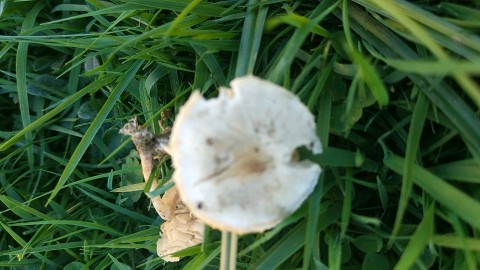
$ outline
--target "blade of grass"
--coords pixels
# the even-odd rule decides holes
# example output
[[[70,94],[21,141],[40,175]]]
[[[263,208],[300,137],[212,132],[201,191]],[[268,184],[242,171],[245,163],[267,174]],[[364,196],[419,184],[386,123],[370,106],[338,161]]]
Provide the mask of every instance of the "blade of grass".
[[[218,247],[212,250],[210,250],[209,254],[203,253],[200,254],[189,262],[183,269],[186,270],[198,270],[206,268],[213,259],[218,256],[221,252],[221,248],[219,245]]]
[[[475,62],[456,60],[450,60],[452,59],[438,61],[434,60],[423,59],[419,60],[403,60],[389,59],[381,56],[377,54],[376,57],[380,59],[387,64],[399,70],[411,73],[416,73],[420,75],[451,75],[458,72],[471,75],[476,75],[480,74],[480,62]]]
[[[49,245],[47,246],[33,247],[29,249],[29,254],[35,255],[39,255],[39,253],[42,253],[50,251],[60,251],[64,250],[68,248],[70,249],[84,247],[84,244],[85,245],[83,241],[73,241],[71,242],[65,243],[61,243]],[[0,254],[17,256],[23,253],[22,249],[14,249],[6,251],[0,252]],[[55,266],[60,267],[59,265],[46,258],[45,257],[45,262],[47,262]],[[102,242],[104,240],[97,240],[98,242]]]
[[[270,70],[267,77],[272,81],[278,83],[283,79],[284,73],[286,70],[290,70],[290,67],[306,37],[311,33],[314,26],[318,24],[322,20],[336,8],[340,1],[328,0],[323,1],[312,11],[310,20],[304,27],[297,29],[289,41],[285,46],[277,60],[276,65],[273,66],[272,70]]]
[[[302,221],[293,228],[270,248],[265,254],[254,263],[247,269],[257,269],[255,270],[263,269],[267,270],[276,268],[301,248],[304,244],[305,238],[306,222]],[[319,216],[316,231],[318,232],[334,222],[340,217],[341,210],[341,204],[338,203],[334,204]]]
[[[175,11],[180,12],[186,9],[192,1],[186,0],[164,0],[160,1],[152,0],[120,0],[123,2],[137,6],[148,8],[163,9]],[[193,8],[192,7],[191,13],[197,14],[203,16],[208,16],[221,17],[226,10],[226,9],[213,4],[205,2],[206,3],[200,3]]]
[[[422,220],[416,229],[410,240],[405,248],[402,253],[402,255],[397,263],[394,268],[395,270],[400,269],[411,269],[415,262],[421,254],[423,250],[428,243],[432,237],[434,232],[434,220],[435,204],[432,203],[425,212]]]
[[[431,101],[433,105],[438,106],[458,129],[464,139],[472,145],[472,154],[476,157],[480,158],[480,120],[464,101],[447,85],[429,77],[423,77],[413,74],[409,74],[408,76]],[[393,58],[412,59],[419,59],[419,56],[402,40],[385,27],[377,22],[374,18],[365,11],[355,5],[349,5],[349,15],[352,20],[350,21],[352,29],[363,38],[378,51],[387,57]],[[334,14],[341,19],[341,15],[338,12]]]
[[[374,67],[365,58],[356,48],[351,35],[349,19],[348,12],[348,0],[343,0],[342,11],[343,28],[344,30],[348,46],[347,51],[356,67],[360,77],[368,86],[380,106],[385,106],[388,104],[389,100],[388,92],[378,73]]]
[[[153,234],[155,236],[159,234],[159,228],[158,226],[154,226],[154,227],[129,234],[118,237],[111,240],[107,243],[105,244],[112,244],[131,243],[135,243],[139,242],[140,243],[151,238]]]
[[[43,225],[70,225],[76,227],[81,227],[88,228],[94,230],[98,230],[106,232],[115,236],[123,236],[123,233],[120,232],[112,228],[91,222],[82,221],[76,220],[45,220],[43,221],[22,222],[18,222],[14,224],[11,225],[14,226],[20,226]]]
[[[343,240],[346,236],[347,229],[350,222],[350,217],[352,209],[351,206],[353,199],[352,190],[353,192],[352,176],[352,172],[351,168],[347,168],[345,178],[344,196],[343,201],[342,214],[341,223],[340,240]]]
[[[22,139],[25,135],[27,133],[40,128],[43,124],[50,120],[54,117],[68,108],[77,102],[85,95],[96,91],[102,87],[112,82],[114,78],[112,75],[107,75],[103,77],[88,85],[79,91],[65,99],[50,111],[39,118],[23,129],[19,131],[12,137],[0,145],[0,151],[6,151],[10,147]]]
[[[304,243],[303,262],[303,269],[309,269],[312,258],[313,249],[314,245],[319,245],[318,240],[319,240],[317,231],[318,217],[320,214],[321,201],[323,192],[323,188],[324,174],[319,177],[319,181],[313,193],[309,196],[308,207],[308,213],[306,223]]]
[[[457,161],[437,166],[430,170],[442,178],[473,183],[480,184],[480,162],[476,160],[472,159]]]
[[[2,195],[0,195],[0,200],[7,208],[18,216],[25,220],[30,220],[34,217],[37,217],[44,220],[51,220],[52,218],[45,214],[31,207],[12,198]]]
[[[106,118],[123,91],[134,77],[144,61],[138,61],[130,67],[121,78],[117,86],[115,87],[105,103],[85,133],[82,139],[75,150],[65,168],[61,176],[48,199],[46,205],[50,203],[70,177],[74,170],[96,134],[101,127]]]
[[[191,45],[195,50],[199,57],[205,64],[210,71],[210,72],[213,76],[218,84],[218,85],[225,86],[227,82],[224,74],[220,64],[219,63],[216,57],[211,53],[205,47],[192,44]]]
[[[461,238],[457,236],[453,235],[434,235],[432,238],[433,243],[441,247],[451,248],[456,249],[462,249],[466,245],[471,251],[475,251],[479,252],[480,250],[480,239],[476,238]]]
[[[21,247],[25,247],[27,244],[27,242],[13,230],[11,228],[1,221],[0,220],[0,225]],[[39,259],[43,262],[49,263],[49,264],[58,266],[60,266],[55,263],[44,256],[40,254],[33,253],[33,256],[37,257]],[[23,252],[21,249],[20,252],[11,255],[16,255],[19,261],[23,260],[23,255],[22,257]],[[0,251],[0,254],[5,252]]]
[[[297,28],[301,28],[308,24],[309,20],[308,19],[304,17],[294,13],[289,13],[291,14],[277,16],[270,19],[269,18],[268,25],[266,26],[269,30],[270,29],[276,28],[278,25],[283,24],[288,24],[296,27]],[[318,35],[325,36],[325,37],[329,36],[329,32],[324,28],[318,25],[314,25],[311,31],[316,34]]]
[[[317,185],[313,193],[310,195],[308,203],[308,212],[306,224],[305,238],[303,258],[303,269],[309,269],[312,258],[314,247],[319,245],[319,239],[317,229],[318,221],[318,217],[320,214],[322,195],[324,191],[324,183],[325,173],[322,173],[319,178]],[[317,117],[317,132],[319,135],[323,147],[327,146],[329,141],[330,120],[331,106],[331,98],[329,93],[324,93],[320,95],[319,106]],[[323,75],[318,79],[322,82]],[[319,85],[323,89],[323,83]]]
[[[388,1],[370,0],[371,2],[380,7],[387,12],[407,29],[424,45],[428,48],[433,55],[442,61],[448,61],[449,57],[442,47],[433,40],[427,31],[404,13],[397,3],[405,2],[403,0],[395,1]],[[461,85],[463,90],[469,95],[476,105],[480,107],[480,88],[466,74],[458,72],[454,72],[453,76],[457,82]]]
[[[30,114],[30,109],[27,91],[27,76],[28,52],[29,42],[19,42],[16,57],[16,72],[17,86],[18,100],[20,109],[22,124],[24,128],[31,124]],[[42,2],[38,2],[26,15],[22,25],[21,34],[23,34],[33,28],[34,24],[39,13],[46,4]],[[27,144],[27,153],[28,163],[31,170],[34,170],[34,158],[32,142],[33,142],[33,135],[31,131],[25,133],[25,140]]]
[[[341,239],[340,235],[337,231],[333,231],[328,234],[328,269],[337,270],[341,269],[341,258],[342,254],[341,243]]]
[[[480,203],[452,185],[447,183],[430,172],[423,168],[417,165],[413,165],[412,170],[412,178],[413,182],[432,196],[436,201],[445,206],[462,219],[472,226],[473,228],[480,229]],[[405,162],[405,160],[393,154],[389,154],[384,160],[384,164],[398,174],[402,175]]]
[[[320,99],[319,97],[324,90],[328,79],[333,69],[334,64],[336,60],[336,57],[332,57],[332,59],[327,63],[322,71],[320,76],[318,79],[314,89],[307,103],[307,107],[312,111],[314,111],[314,109]],[[331,129],[330,128],[329,126],[327,130]],[[327,113],[330,114],[330,112]],[[321,106],[320,109],[321,111]]]
[[[472,252],[467,244],[466,239],[468,235],[468,232],[466,232],[464,227],[462,223],[456,215],[450,212],[449,214],[448,212],[448,218],[454,229],[455,234],[459,237],[458,238],[462,240],[463,245],[461,249],[463,251],[466,263],[465,269],[476,269],[474,259],[473,256]]]
[[[412,176],[413,174],[413,167],[417,158],[418,148],[420,140],[429,108],[429,101],[423,93],[418,94],[417,102],[413,111],[412,117],[409,128],[406,149],[405,160],[402,177],[402,183],[399,202],[395,222],[389,242],[390,247],[399,231],[408,202],[413,184]]]
[[[154,222],[154,219],[151,218],[133,211],[119,206],[115,204],[109,202],[87,191],[80,188],[79,189],[80,191],[95,201],[104,206],[111,209],[117,213],[120,213],[130,217],[135,220],[143,222],[147,224],[150,224]]]
[[[188,14],[197,6],[203,1],[201,0],[193,0],[186,6],[185,7],[177,17],[171,24],[169,29],[167,30],[165,35],[168,36],[170,36],[173,31],[178,30],[177,27],[180,23],[186,16]]]
[[[455,37],[455,45],[450,48],[453,51],[461,45],[464,45],[476,51],[476,52],[480,52],[480,39],[477,35],[472,35],[464,29],[453,24],[441,17],[425,9],[419,7],[407,1],[396,1],[397,6],[403,14],[405,14],[411,18],[416,20],[421,23],[425,26],[433,29],[441,33],[443,37]],[[439,6],[447,6],[450,4],[447,2],[441,2]]]
[[[263,5],[260,1],[250,0],[242,30],[242,35],[240,39],[239,51],[236,64],[235,72],[235,76],[238,77],[253,73],[253,70],[255,65],[259,47],[261,42],[262,35],[266,17],[268,10],[268,5]]]

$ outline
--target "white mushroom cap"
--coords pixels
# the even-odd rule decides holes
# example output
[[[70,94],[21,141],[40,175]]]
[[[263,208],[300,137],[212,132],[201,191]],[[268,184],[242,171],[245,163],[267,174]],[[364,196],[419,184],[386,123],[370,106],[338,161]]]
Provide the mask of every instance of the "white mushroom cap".
[[[212,227],[241,234],[263,231],[273,227],[298,208],[312,191],[317,182],[321,169],[318,165],[307,160],[299,162],[296,158],[296,147],[305,146],[315,153],[321,153],[321,145],[315,131],[314,117],[297,97],[283,88],[270,82],[251,76],[234,79],[231,83],[232,89],[221,89],[218,98],[205,100],[199,92],[194,92],[181,110],[174,124],[168,148],[175,168],[174,179],[182,200],[195,216]]]

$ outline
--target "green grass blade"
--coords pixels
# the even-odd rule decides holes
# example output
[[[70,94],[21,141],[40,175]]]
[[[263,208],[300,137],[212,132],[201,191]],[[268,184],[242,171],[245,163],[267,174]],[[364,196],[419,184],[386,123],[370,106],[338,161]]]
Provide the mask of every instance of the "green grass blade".
[[[480,158],[480,120],[470,108],[456,92],[445,84],[438,81],[430,77],[423,77],[413,74],[407,75],[431,101],[433,105],[437,106],[441,110],[442,110],[449,119],[455,119],[454,124],[462,135],[465,140],[472,145],[473,155]],[[351,18],[352,29],[373,46],[377,50],[387,57],[393,58],[414,59],[419,59],[418,54],[411,49],[406,43],[388,29],[380,24],[365,11],[354,5],[349,5],[349,15]],[[341,15],[335,14],[339,17]]]
[[[333,69],[334,63],[337,60],[334,56],[325,66],[323,70],[322,71],[321,76],[319,77],[315,87],[307,103],[307,106],[312,112],[320,99],[320,96],[324,90],[328,79]],[[328,130],[330,129],[330,127],[326,128],[327,127],[317,127],[317,129]],[[326,112],[323,113],[331,114],[330,113],[330,111]],[[319,109],[322,110],[322,108]]]
[[[363,55],[355,51],[352,51],[352,59],[355,64],[359,69],[360,75],[362,79],[367,85],[377,101],[380,106],[386,106],[389,101],[389,97],[388,92],[377,71],[365,58]]]
[[[472,226],[473,228],[480,229],[480,203],[452,185],[444,181],[425,169],[420,167],[421,166],[414,165],[412,169],[412,178],[413,182],[432,196],[436,201],[445,206],[462,219]],[[397,156],[391,154],[385,158],[384,163],[387,167],[400,174],[403,174],[403,169],[405,160]]]
[[[304,245],[304,240],[306,228],[306,222],[302,221],[293,228],[270,248],[263,256],[254,263],[250,265],[249,269],[274,269],[287,260],[287,259]],[[324,212],[319,215],[316,232],[318,232],[337,220],[340,216],[341,204],[333,204]]]
[[[96,91],[102,87],[112,82],[115,77],[107,75],[108,76],[103,77],[88,85],[79,91],[65,99],[50,111],[30,124],[30,125],[19,131],[12,137],[0,145],[0,151],[6,151],[10,147],[16,143],[24,138],[27,133],[40,128],[43,124],[51,120],[56,116],[72,105],[80,100],[85,95]]]
[[[21,222],[19,222],[12,225],[15,226],[20,226],[43,225],[68,225],[77,227],[82,227],[90,229],[95,230],[103,231],[111,234],[115,236],[121,236],[124,234],[122,233],[109,227],[98,224],[92,222],[88,222],[75,220],[46,220],[44,221]]]
[[[130,217],[134,219],[145,223],[150,224],[155,220],[151,218],[130,210],[109,202],[85,190],[81,189],[79,189],[80,191],[86,195],[100,204],[105,206],[109,208],[118,213],[120,213]]]
[[[345,179],[344,195],[342,211],[341,225],[340,238],[342,240],[345,238],[349,223],[350,223],[350,217],[352,209],[351,208],[351,207],[353,199],[352,189],[353,191],[352,174],[352,170],[349,168],[347,168]]]
[[[218,85],[223,86],[227,85],[226,78],[220,65],[216,57],[207,50],[207,48],[200,46],[192,44],[192,48],[193,47],[200,58],[205,64],[210,71],[210,72],[213,76],[218,84]]]
[[[333,231],[328,234],[328,265],[328,269],[336,270],[340,270],[341,268],[341,256],[342,252],[341,247],[341,239],[340,235],[337,231]]]
[[[462,160],[449,163],[437,166],[436,166],[430,170],[440,177],[446,179],[450,179],[458,181],[470,182],[471,183],[480,184],[480,162],[476,160],[472,159]]]
[[[18,243],[23,247],[26,247],[28,244],[24,239],[8,226],[1,221],[0,222],[0,226]],[[49,264],[56,265],[52,261],[43,256],[39,254],[33,254],[33,255],[41,260],[41,261],[51,263]],[[16,255],[17,259],[20,261],[24,259],[23,255],[25,251],[21,250],[18,252],[11,255]],[[0,254],[5,252],[1,251],[0,250]]]
[[[308,205],[308,214],[306,223],[304,243],[303,264],[303,269],[308,269],[312,260],[314,245],[318,245],[318,235],[317,231],[318,217],[320,214],[320,210],[323,188],[324,175],[323,174],[319,177],[319,181],[315,189],[309,198]]]
[[[2,195],[0,195],[0,200],[7,208],[18,216],[25,220],[30,220],[34,217],[36,217],[40,218],[44,220],[51,220],[52,218],[45,214],[31,207],[12,198]]]
[[[476,238],[461,238],[457,236],[453,235],[434,235],[432,238],[432,242],[437,245],[443,247],[455,249],[459,249],[463,248],[466,244],[469,250],[480,252],[480,239]]]
[[[219,255],[221,251],[221,247],[219,245],[218,247],[212,250],[207,254],[206,253],[202,253],[197,256],[188,263],[183,269],[186,270],[198,270],[206,268],[210,264],[213,259]]]
[[[395,222],[389,244],[391,245],[399,230],[411,193],[413,182],[412,178],[413,172],[413,166],[414,166],[418,151],[418,147],[429,108],[429,102],[423,93],[419,93],[410,124],[408,136],[407,140],[405,160],[402,177],[402,183],[400,197]]]
[[[286,70],[289,70],[291,65],[297,54],[304,40],[316,25],[336,8],[340,1],[328,0],[326,1],[322,1],[312,12],[314,15],[307,24],[303,27],[296,30],[292,37],[286,45],[282,52],[278,61],[271,71],[269,72],[268,77],[271,81],[279,83],[283,77]]]
[[[121,78],[118,84],[112,92],[102,108],[101,109],[84,135],[66,166],[61,176],[46,203],[48,205],[51,200],[55,197],[62,187],[70,177],[80,160],[103,123],[123,91],[134,77],[144,61],[138,61],[129,68]]]
[[[30,109],[27,91],[27,71],[28,57],[27,59],[29,43],[27,42],[20,42],[18,45],[16,60],[16,71],[17,87],[18,99],[23,127],[27,127],[31,123],[30,114]],[[33,27],[39,12],[44,8],[44,3],[38,2],[27,14],[23,23],[21,31],[22,34],[29,31]],[[26,143],[30,146],[27,146],[27,153],[28,163],[31,170],[34,168],[34,158],[32,142],[33,142],[33,136],[32,132],[26,132],[25,137]]]
[[[306,222],[302,222],[296,226],[285,235],[273,247],[269,249],[268,253],[264,255],[261,259],[257,260],[256,263],[251,265],[249,269],[264,270],[270,269],[274,269],[291,256],[295,252],[303,246],[304,242],[304,238],[306,227]]]
[[[191,2],[186,0],[164,0],[160,1],[152,0],[120,0],[123,2],[137,6],[148,8],[163,9],[181,12],[187,8]],[[227,10],[211,3],[201,3],[195,6],[191,11],[192,13],[204,16],[220,16]]]
[[[172,22],[169,29],[167,30],[166,35],[166,36],[170,36],[173,31],[178,30],[177,27],[184,18],[198,5],[203,1],[201,0],[193,0],[185,7],[174,21],[172,21]]]
[[[422,220],[415,231],[411,238],[409,242],[403,251],[399,261],[397,263],[394,268],[395,270],[400,269],[411,269],[415,262],[421,254],[423,250],[428,243],[432,237],[434,232],[434,220],[435,204],[432,204],[426,211]]]
[[[266,28],[269,29],[276,28],[278,25],[283,24],[288,24],[296,27],[297,28],[301,28],[305,26],[309,23],[308,19],[304,17],[294,13],[278,16],[272,18],[268,21],[268,25],[266,25]],[[311,31],[316,34],[321,36],[328,37],[330,34],[326,29],[318,25],[314,25]]]
[[[342,18],[344,22],[343,25],[345,33],[348,46],[347,51],[348,51],[353,62],[358,69],[359,77],[366,83],[380,106],[384,106],[388,104],[389,100],[388,92],[377,71],[376,70],[355,47],[351,34],[349,20],[349,18],[347,14],[349,1],[344,0],[342,7]]]
[[[399,70],[411,73],[415,73],[421,75],[437,75],[439,74],[452,75],[455,73],[460,72],[464,74],[472,75],[476,75],[480,74],[480,62],[475,62],[454,60],[450,60],[437,61],[425,59],[419,60],[403,60],[389,59],[379,56],[385,63]]]
[[[440,60],[448,60],[448,55],[439,44],[436,43],[428,33],[425,28],[420,25],[403,13],[396,2],[401,3],[405,1],[388,1],[370,0],[376,5],[381,6],[383,10],[387,12],[395,19],[411,32],[416,38],[430,50],[432,54]],[[480,88],[472,82],[470,78],[462,73],[456,72],[452,75],[462,87],[465,92],[470,96],[477,106],[480,106]]]
[[[239,49],[235,71],[235,76],[238,77],[253,73],[254,66],[256,62],[258,51],[260,44],[266,17],[268,10],[268,6],[260,4],[254,5],[257,1],[250,1],[250,5],[247,10],[247,14],[243,23],[242,34],[240,41]]]
[[[320,214],[322,195],[324,191],[325,171],[320,176],[317,186],[312,194],[310,195],[308,205],[308,214],[306,224],[305,240],[303,258],[303,268],[308,269],[312,260],[312,257],[315,247],[319,245],[318,241],[319,241],[317,230],[318,222],[318,217]],[[328,146],[329,138],[330,123],[331,101],[330,93],[321,94],[318,102],[319,104],[317,119],[317,132],[324,148]],[[320,81],[324,78],[323,73],[319,81]],[[323,89],[323,82],[321,86]]]

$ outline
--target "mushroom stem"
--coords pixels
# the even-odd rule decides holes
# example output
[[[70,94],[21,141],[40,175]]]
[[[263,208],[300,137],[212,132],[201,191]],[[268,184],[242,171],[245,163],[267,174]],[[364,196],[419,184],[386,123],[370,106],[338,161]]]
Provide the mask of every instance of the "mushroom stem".
[[[222,231],[221,254],[220,266],[220,270],[235,270],[236,268],[237,247],[238,237],[236,233],[228,231]]]
[[[145,155],[145,153],[141,154],[140,155],[140,159],[142,167],[142,172],[144,177],[144,181],[147,183],[151,176],[151,173],[153,169],[153,159],[151,155]],[[158,195],[159,196],[151,197],[151,201],[154,208],[159,215],[161,215],[162,211],[161,210],[161,197]],[[158,184],[156,180],[154,179],[151,184],[149,192],[150,191],[151,192],[157,189],[158,188]],[[138,148],[137,146],[137,150],[138,152]]]
[[[146,128],[142,127],[137,123],[136,118],[133,118],[126,124],[124,126],[120,131],[123,135],[130,135],[140,157],[142,169],[145,183],[150,179],[151,173],[153,169],[153,162],[155,158],[159,159],[159,155],[162,154],[163,149],[156,149],[155,145],[156,141],[156,137],[150,132]],[[151,197],[151,201],[157,213],[162,217],[161,204],[161,197],[159,196]],[[155,180],[151,182],[150,192],[156,190],[158,186],[157,181]]]

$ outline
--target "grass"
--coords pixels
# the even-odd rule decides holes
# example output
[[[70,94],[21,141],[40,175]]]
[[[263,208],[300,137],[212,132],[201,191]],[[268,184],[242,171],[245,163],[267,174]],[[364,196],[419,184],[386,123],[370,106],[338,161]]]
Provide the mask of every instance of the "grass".
[[[217,269],[220,264],[221,234],[214,230],[209,232],[204,244],[179,252],[186,257],[177,263],[165,263],[155,253],[161,220],[149,206],[137,156],[132,144],[117,131],[133,116],[159,133],[158,119],[166,115],[169,124],[194,88],[210,98],[235,77],[251,73],[283,85],[299,96],[316,117],[318,134],[326,148],[320,156],[304,155],[324,167],[319,184],[301,208],[275,228],[265,233],[238,237],[238,269],[476,269],[480,263],[480,42],[479,1],[382,1],[374,0],[334,1],[185,1],[122,0],[102,1],[1,1],[0,6],[0,117],[0,269]],[[168,160],[156,169],[160,179],[167,180],[173,171]]]

